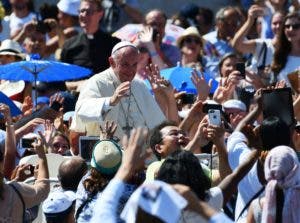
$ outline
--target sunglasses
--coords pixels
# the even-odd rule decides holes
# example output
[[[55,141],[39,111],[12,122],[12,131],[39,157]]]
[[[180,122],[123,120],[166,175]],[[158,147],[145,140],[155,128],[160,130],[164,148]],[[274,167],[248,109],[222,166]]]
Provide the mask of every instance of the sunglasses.
[[[287,29],[293,28],[291,29],[296,30],[300,28],[300,23],[298,24],[286,24],[285,23],[284,28]]]
[[[296,125],[295,128],[296,133],[300,133],[300,125]]]
[[[201,43],[200,39],[196,38],[188,37],[184,39],[184,42],[187,43],[193,43],[200,44]]]
[[[89,9],[79,9],[78,12],[80,14],[84,14],[85,12],[87,16],[90,16],[94,14],[97,10]]]
[[[148,53],[148,49],[145,47],[138,47],[139,52],[143,54],[144,53]]]

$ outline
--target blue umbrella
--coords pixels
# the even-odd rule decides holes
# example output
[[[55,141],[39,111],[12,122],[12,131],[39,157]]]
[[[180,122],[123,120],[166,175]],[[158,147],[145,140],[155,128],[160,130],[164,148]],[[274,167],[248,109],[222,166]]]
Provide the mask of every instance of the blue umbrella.
[[[22,114],[21,110],[17,107],[11,99],[4,94],[5,93],[0,92],[0,103],[3,103],[9,106],[11,115],[12,117]],[[0,112],[0,118],[4,117],[3,116]]]
[[[38,56],[34,55],[33,59],[28,61],[24,61],[16,62],[0,66],[0,79],[6,80],[17,81],[22,80],[35,83],[34,86],[36,86],[36,82],[39,81],[47,82],[62,81],[73,80],[83,78],[88,76],[91,72],[89,69],[74,65],[60,62],[43,60],[37,60]]]
[[[31,60],[27,61],[23,61],[11,63],[6,65],[0,66],[0,79],[16,81],[22,80],[30,82],[42,81],[45,82],[62,81],[73,80],[83,78],[88,76],[91,72],[89,69],[78,66],[60,62],[41,60]]]
[[[185,91],[188,93],[197,94],[197,91],[191,79],[192,74],[190,73],[194,70],[192,68],[186,67],[177,66],[170,68],[164,69],[160,71],[161,76],[170,81],[174,88],[178,91]],[[212,80],[212,86],[210,92],[210,93],[214,93],[218,86],[218,81],[210,77],[209,73],[205,72],[202,73],[202,74],[206,82],[208,83],[211,78]],[[146,84],[149,89],[151,89],[150,83],[147,80]]]

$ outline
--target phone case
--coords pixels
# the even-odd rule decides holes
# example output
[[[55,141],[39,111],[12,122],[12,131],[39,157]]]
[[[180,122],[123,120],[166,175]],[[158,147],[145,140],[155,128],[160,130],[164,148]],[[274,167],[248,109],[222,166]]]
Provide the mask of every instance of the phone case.
[[[221,115],[219,110],[214,110],[210,109],[208,112],[209,122],[209,124],[217,126],[220,126],[221,124]]]

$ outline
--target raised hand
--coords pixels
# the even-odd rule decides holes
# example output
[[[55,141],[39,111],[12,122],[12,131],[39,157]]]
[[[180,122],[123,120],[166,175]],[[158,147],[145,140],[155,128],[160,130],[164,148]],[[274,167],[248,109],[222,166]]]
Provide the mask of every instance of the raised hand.
[[[133,130],[129,139],[128,139],[126,135],[124,137],[122,141],[124,151],[122,159],[122,163],[116,175],[116,178],[126,181],[128,181],[135,173],[137,171],[144,167],[144,163],[149,154],[147,153],[143,153],[142,149],[145,143],[147,138],[148,132],[146,129],[139,128]]]
[[[54,110],[57,112],[59,112],[63,105],[64,99],[61,94],[57,93],[55,94],[54,95],[50,97],[50,101],[49,106]]]
[[[55,132],[55,128],[53,124],[50,120],[46,120],[44,124],[45,131],[44,132],[44,137],[41,139],[45,141],[43,142],[45,145],[45,146],[53,148],[52,147],[52,143],[54,138]]]
[[[113,121],[106,121],[105,124],[104,129],[100,124],[100,140],[111,139],[113,139],[114,134],[117,128],[117,124]]]
[[[22,105],[22,112],[24,116],[27,116],[32,114],[33,109],[33,105],[32,98],[30,96],[26,96]]]
[[[147,46],[148,44],[153,42],[152,40],[153,32],[153,28],[148,26],[147,27],[143,27],[145,28],[140,32],[138,34],[138,40],[143,44]]]
[[[259,17],[264,15],[264,8],[257,5],[253,5],[249,8],[248,13],[248,19],[253,20],[254,20]]]
[[[170,96],[174,97],[173,94],[174,94],[174,90],[172,86],[169,81],[160,76],[160,72],[158,68],[158,66],[151,64],[148,67],[147,65],[145,72],[146,72],[146,76],[149,81],[151,85],[151,87],[155,96],[161,96],[170,97]]]
[[[110,99],[110,106],[114,106],[118,104],[122,98],[127,97],[129,96],[130,86],[130,82],[128,81],[121,83],[116,89],[113,95]]]
[[[191,79],[193,83],[197,90],[198,96],[197,94],[197,99],[200,100],[205,101],[207,98],[209,94],[211,88],[212,80],[212,78],[207,85],[203,75],[199,72],[199,75],[198,72],[194,69],[193,68]]]
[[[30,121],[25,125],[18,129],[17,130],[18,134],[22,136],[27,134],[33,132],[38,125],[46,123],[45,122],[45,120],[41,118],[36,118]]]
[[[2,113],[7,124],[11,124],[11,117],[10,110],[9,106],[3,103],[0,103],[0,113]]]

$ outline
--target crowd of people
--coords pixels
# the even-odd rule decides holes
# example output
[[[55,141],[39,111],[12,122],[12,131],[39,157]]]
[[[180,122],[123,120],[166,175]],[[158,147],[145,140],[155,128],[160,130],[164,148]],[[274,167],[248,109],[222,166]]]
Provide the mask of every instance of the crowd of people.
[[[44,4],[38,11],[34,11],[34,0],[10,0],[0,3],[0,215],[0,222],[37,222],[60,223],[85,222],[145,222],[276,223],[300,223],[300,106],[300,2],[296,0],[258,0],[236,1],[236,5],[223,7],[214,12],[215,6],[205,8],[193,3],[185,3],[176,14],[169,16],[154,6],[145,13],[140,10],[141,0],[59,0],[56,5]],[[4,78],[2,68],[18,63],[35,60],[57,61],[90,69],[90,77],[60,81],[39,81],[35,83]],[[174,67],[181,71],[175,74],[186,78],[179,85],[164,76],[163,72]],[[129,24],[141,28],[127,39],[117,35],[119,29]],[[173,27],[177,32],[175,41],[167,41],[169,33],[167,27]],[[59,76],[64,77],[68,71],[61,70]],[[185,87],[192,82],[193,90]],[[20,70],[27,67],[22,63]]]

